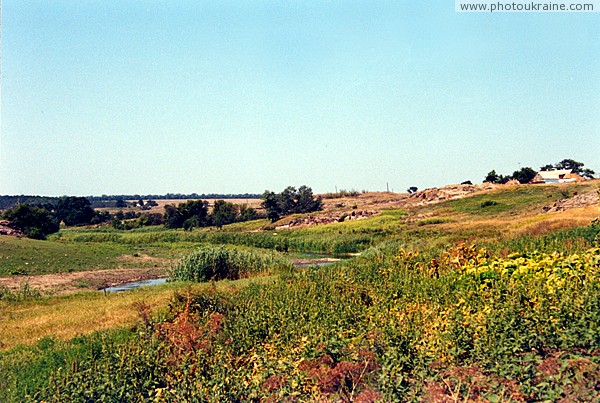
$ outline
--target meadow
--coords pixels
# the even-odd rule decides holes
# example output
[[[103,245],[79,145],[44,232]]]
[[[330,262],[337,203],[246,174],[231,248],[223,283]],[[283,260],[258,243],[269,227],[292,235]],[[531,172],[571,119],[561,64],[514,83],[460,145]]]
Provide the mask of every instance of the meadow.
[[[558,199],[596,190],[597,180],[569,186],[519,186],[430,205],[416,205],[388,210],[368,219],[289,230],[276,230],[266,221],[233,224],[221,230],[199,229],[190,232],[160,229],[118,231],[105,228],[67,228],[45,241],[1,239],[2,276],[25,269],[35,273],[109,267],[123,263],[122,255],[141,254],[165,260],[165,272],[181,273],[178,282],[112,295],[89,291],[60,296],[42,295],[31,290],[6,291],[0,302],[0,401],[363,401],[488,401],[492,402],[593,401],[600,398],[600,230],[598,205],[546,214],[542,208]],[[331,266],[290,267],[281,258],[292,252],[361,253]],[[235,276],[216,282],[214,268],[224,268]]]

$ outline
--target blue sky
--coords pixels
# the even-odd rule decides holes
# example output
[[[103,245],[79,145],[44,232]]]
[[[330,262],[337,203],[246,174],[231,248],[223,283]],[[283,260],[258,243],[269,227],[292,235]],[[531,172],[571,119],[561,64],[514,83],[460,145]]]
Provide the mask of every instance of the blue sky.
[[[598,13],[508,14],[454,13],[454,2],[426,1],[74,1],[6,0],[2,2],[2,117],[0,152],[0,194],[87,195],[131,193],[238,193],[282,190],[285,186],[306,184],[318,193],[337,189],[386,190],[404,191],[409,186],[424,188],[471,180],[479,183],[491,169],[507,175],[522,166],[538,167],[571,157],[600,172],[600,26]]]

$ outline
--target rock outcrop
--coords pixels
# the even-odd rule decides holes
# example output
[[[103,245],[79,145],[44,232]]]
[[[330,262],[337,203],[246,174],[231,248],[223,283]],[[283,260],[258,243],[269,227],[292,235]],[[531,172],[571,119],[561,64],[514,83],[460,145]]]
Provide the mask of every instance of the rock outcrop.
[[[553,212],[562,211],[570,209],[599,205],[599,197],[598,193],[594,192],[590,192],[565,199],[561,199],[555,202],[554,204],[542,207],[545,212]]]
[[[11,227],[9,222],[4,220],[0,220],[0,235],[8,235],[20,237],[24,235],[21,231],[12,227]]]

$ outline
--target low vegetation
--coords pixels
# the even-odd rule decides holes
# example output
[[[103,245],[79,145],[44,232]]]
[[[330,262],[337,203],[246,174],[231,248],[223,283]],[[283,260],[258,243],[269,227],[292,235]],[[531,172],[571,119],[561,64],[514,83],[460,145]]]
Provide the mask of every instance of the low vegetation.
[[[28,330],[18,321],[58,302],[74,307],[95,306],[99,312],[103,302],[125,300],[115,318],[127,316],[126,327],[83,325],[85,335],[55,336],[50,329],[35,343],[31,336],[13,336],[0,355],[0,401],[366,401],[483,401],[502,402],[563,401],[594,401],[600,399],[600,228],[597,207],[545,214],[542,207],[557,200],[566,188],[551,186],[511,188],[432,205],[385,211],[371,218],[290,230],[275,230],[266,220],[228,225],[221,230],[202,228],[191,231],[142,228],[130,231],[79,228],[64,230],[39,243],[85,249],[152,248],[184,252],[173,269],[173,277],[205,283],[172,283],[152,289],[119,297],[85,293],[64,297],[7,298],[0,303],[12,327],[10,333]],[[359,256],[326,267],[312,266],[292,269],[274,250],[361,252]],[[569,185],[570,193],[594,190],[591,184]],[[239,288],[226,279],[249,276]],[[65,328],[70,319],[62,315],[53,326]],[[266,271],[271,277],[253,277]]]

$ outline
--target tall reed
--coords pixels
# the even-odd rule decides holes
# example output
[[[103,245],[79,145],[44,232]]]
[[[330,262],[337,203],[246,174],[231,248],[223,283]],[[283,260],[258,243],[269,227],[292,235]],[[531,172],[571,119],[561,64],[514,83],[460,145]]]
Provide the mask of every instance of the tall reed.
[[[254,250],[210,245],[206,245],[201,247],[195,252],[181,259],[172,271],[171,278],[175,280],[203,282],[213,280],[228,279],[232,280],[247,277],[254,274],[265,273],[271,273],[282,270],[288,270],[292,268],[291,263],[281,255],[275,252]]]

